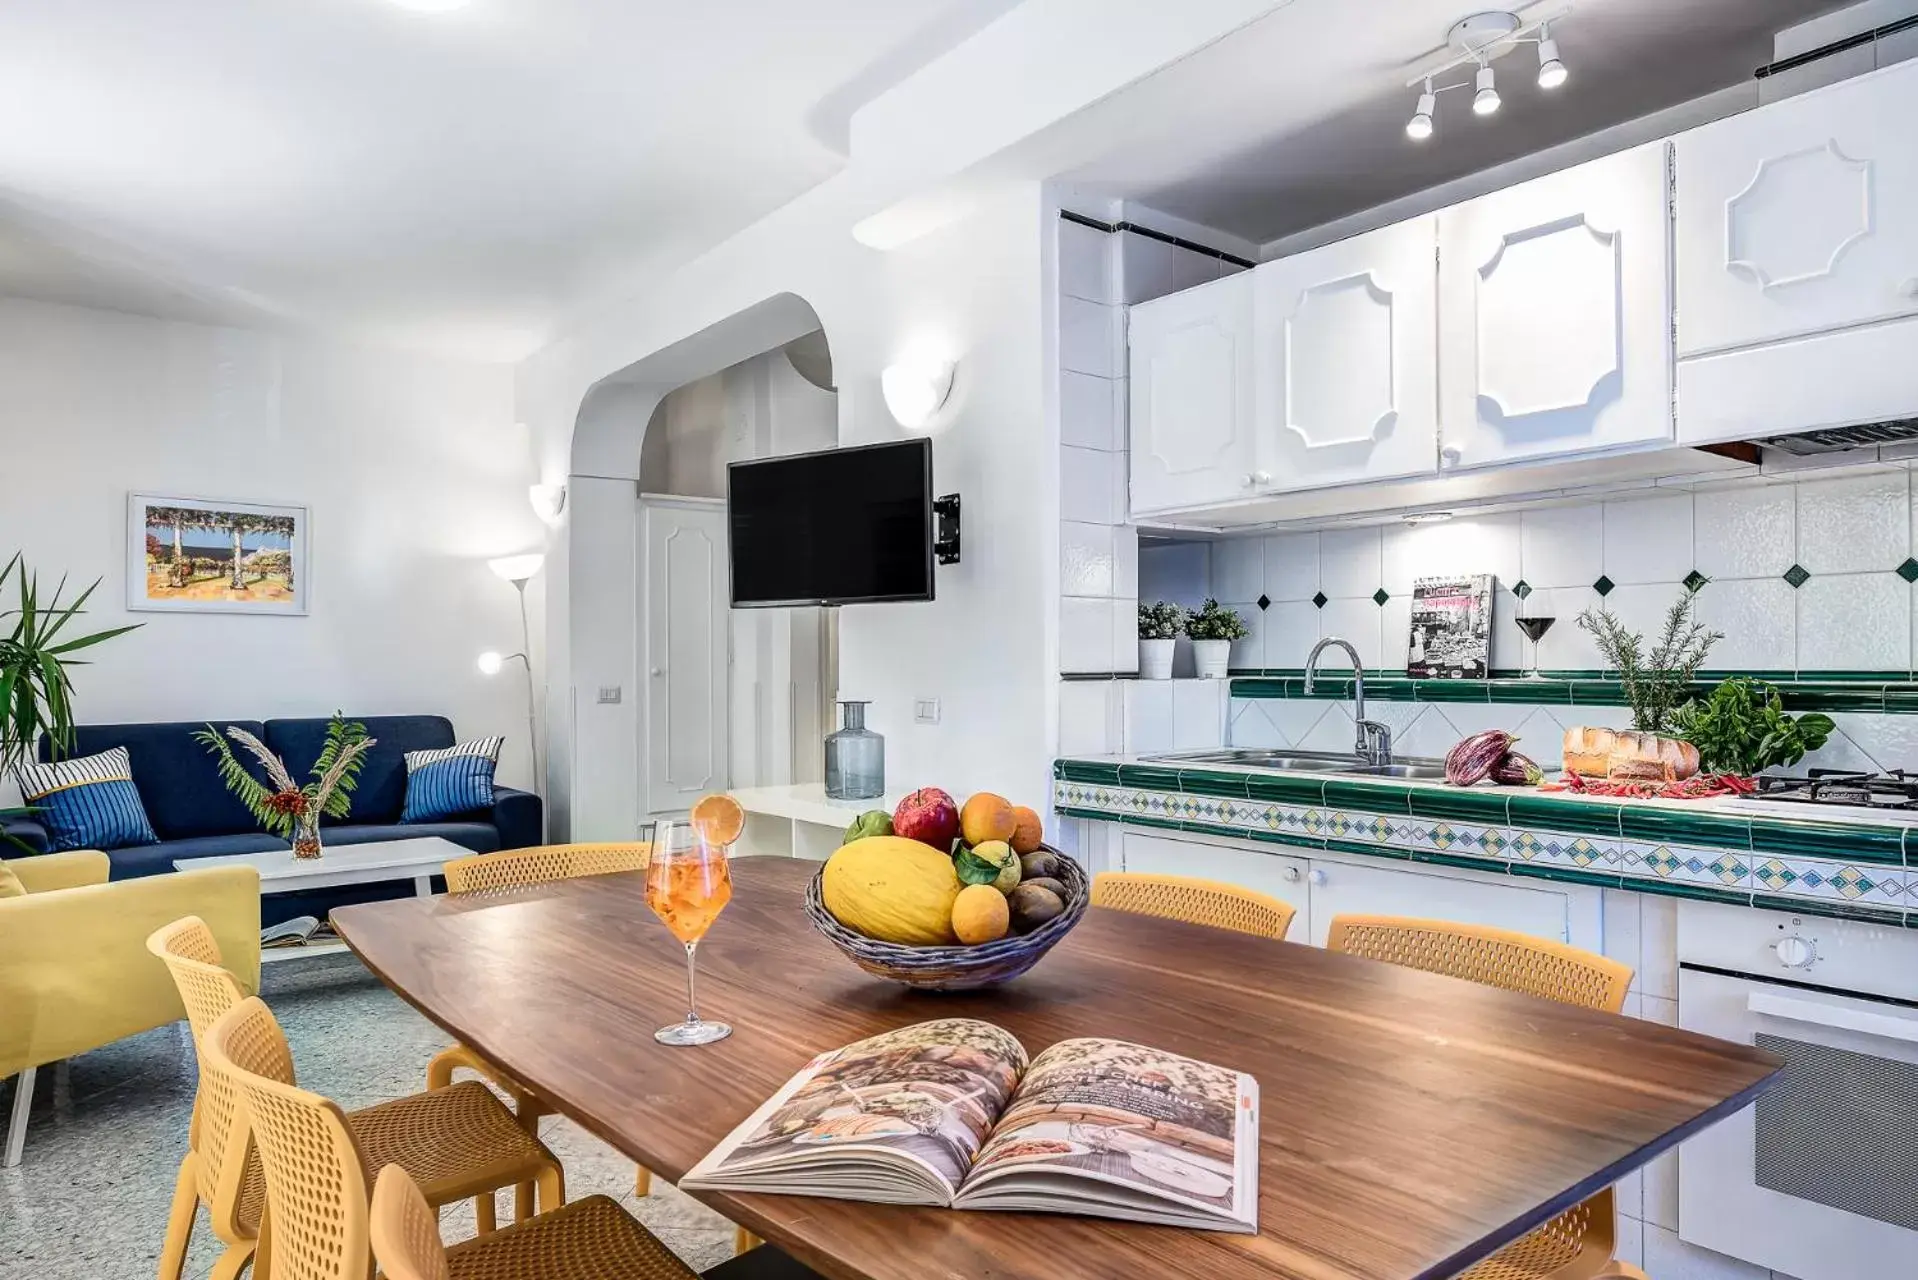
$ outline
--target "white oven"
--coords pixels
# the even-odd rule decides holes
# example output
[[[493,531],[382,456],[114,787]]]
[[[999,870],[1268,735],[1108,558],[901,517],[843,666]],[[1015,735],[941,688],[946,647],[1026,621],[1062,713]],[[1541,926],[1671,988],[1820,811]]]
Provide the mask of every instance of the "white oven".
[[[1918,930],[1689,903],[1679,910],[1679,1022],[1686,1029],[1768,1049],[1788,1064],[1758,1102],[1685,1143],[1679,1152],[1679,1237],[1689,1242],[1804,1280],[1882,1280],[1918,1276]]]

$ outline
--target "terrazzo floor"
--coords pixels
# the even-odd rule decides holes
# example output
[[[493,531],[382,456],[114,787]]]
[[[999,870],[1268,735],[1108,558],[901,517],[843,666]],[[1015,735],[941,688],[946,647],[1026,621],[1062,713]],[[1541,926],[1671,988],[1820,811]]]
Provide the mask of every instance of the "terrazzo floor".
[[[140,1280],[154,1275],[179,1160],[184,1150],[197,1073],[186,1024],[181,1021],[39,1071],[23,1162],[0,1172],[0,1276],[60,1280]],[[288,1035],[301,1084],[352,1109],[422,1089],[428,1060],[449,1042],[447,1036],[396,997],[348,954],[268,966],[261,991]],[[633,1163],[560,1116],[542,1121],[542,1137],[564,1163],[568,1199],[597,1193],[616,1198],[697,1271],[732,1256],[733,1229],[725,1219],[656,1177],[646,1199],[633,1196]],[[185,1273],[196,1280],[210,1272],[219,1247],[201,1211]],[[475,1228],[471,1201],[443,1211],[441,1233],[448,1243],[469,1237]],[[13,1084],[0,1081],[0,1124],[12,1104]],[[499,1198],[499,1221],[511,1221],[511,1192]]]

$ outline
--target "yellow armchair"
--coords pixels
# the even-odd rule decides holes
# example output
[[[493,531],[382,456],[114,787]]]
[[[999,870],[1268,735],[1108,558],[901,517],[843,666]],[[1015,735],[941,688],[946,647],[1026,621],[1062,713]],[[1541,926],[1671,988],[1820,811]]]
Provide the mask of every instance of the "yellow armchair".
[[[10,1167],[20,1160],[36,1068],[182,1018],[185,1010],[169,974],[146,950],[145,938],[159,927],[188,914],[200,916],[214,932],[226,963],[249,993],[258,988],[260,910],[258,873],[250,867],[217,867],[108,883],[108,857],[92,850],[20,858],[0,865],[17,877],[25,895],[0,898],[0,1078],[19,1074],[3,1160]]]

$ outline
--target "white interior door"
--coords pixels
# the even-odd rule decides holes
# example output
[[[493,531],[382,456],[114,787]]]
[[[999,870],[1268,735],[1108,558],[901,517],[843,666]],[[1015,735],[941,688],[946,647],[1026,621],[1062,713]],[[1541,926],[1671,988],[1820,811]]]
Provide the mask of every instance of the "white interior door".
[[[645,723],[644,791],[649,815],[686,810],[698,797],[729,786],[728,635],[728,582],[725,505],[723,501],[648,497],[641,500],[640,547]]]
[[[1437,471],[1436,219],[1428,215],[1258,267],[1254,271],[1258,435],[1266,488],[1289,490],[1428,475]]]
[[[1654,143],[1578,166],[1440,212],[1440,304],[1441,465],[1447,469],[1480,467],[1527,459],[1611,451],[1668,441],[1673,437],[1667,152],[1665,143]]]
[[[1684,357],[1766,343],[1918,312],[1918,142],[1912,135],[1918,112],[1918,63],[1908,63],[1723,120],[1676,139],[1679,356]]]

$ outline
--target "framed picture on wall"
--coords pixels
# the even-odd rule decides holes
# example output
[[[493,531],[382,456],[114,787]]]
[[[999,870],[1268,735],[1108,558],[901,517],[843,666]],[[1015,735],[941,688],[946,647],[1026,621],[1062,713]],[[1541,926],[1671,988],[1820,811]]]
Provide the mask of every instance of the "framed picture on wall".
[[[183,611],[283,615],[306,615],[311,582],[307,570],[308,512],[304,507],[195,499],[137,493],[129,494],[127,577],[127,608],[142,611]]]

